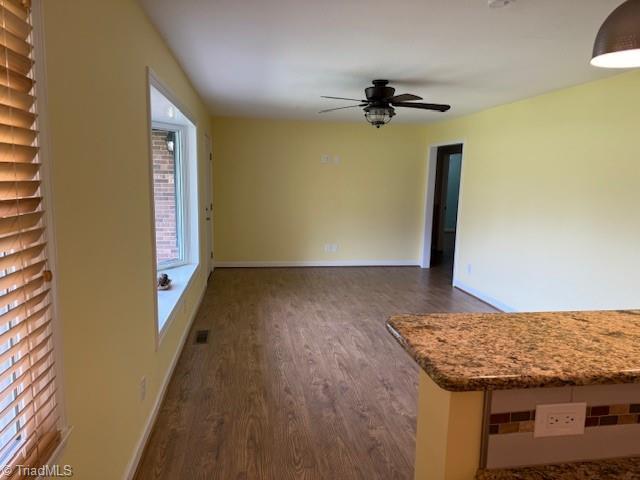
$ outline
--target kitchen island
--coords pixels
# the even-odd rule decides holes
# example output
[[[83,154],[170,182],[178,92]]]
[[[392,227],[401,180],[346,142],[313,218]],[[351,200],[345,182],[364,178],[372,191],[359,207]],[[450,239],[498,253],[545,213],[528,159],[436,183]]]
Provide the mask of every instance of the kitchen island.
[[[640,454],[640,311],[599,311],[595,312],[509,313],[472,313],[393,316],[388,322],[387,328],[420,366],[416,467],[415,480],[470,480],[474,478],[500,478],[501,471],[527,465],[556,464],[555,471],[579,460],[599,460],[618,456],[627,458]],[[566,404],[584,405],[583,435],[563,435],[541,438],[537,435],[536,410],[542,404]],[[583,478],[579,476],[555,476],[548,467],[544,476],[519,477],[511,470],[512,478]],[[617,463],[623,470],[636,461],[632,459]]]

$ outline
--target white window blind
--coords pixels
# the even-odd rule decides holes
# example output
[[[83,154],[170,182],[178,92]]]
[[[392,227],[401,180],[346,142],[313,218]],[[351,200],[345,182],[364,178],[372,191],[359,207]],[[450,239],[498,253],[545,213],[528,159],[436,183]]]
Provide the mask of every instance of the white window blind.
[[[39,172],[37,119],[34,94],[31,15],[29,2],[18,0],[0,0],[0,465],[13,467],[20,465],[38,467],[47,459],[59,441],[58,416],[52,330],[52,312],[50,288],[51,274],[48,268],[44,219]],[[21,478],[16,467],[9,476],[13,478]]]

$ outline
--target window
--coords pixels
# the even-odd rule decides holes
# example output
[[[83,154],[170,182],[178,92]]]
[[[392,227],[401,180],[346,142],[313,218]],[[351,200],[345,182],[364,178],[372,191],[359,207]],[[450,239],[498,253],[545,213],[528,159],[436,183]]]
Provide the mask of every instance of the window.
[[[183,161],[185,144],[184,137],[184,129],[157,122],[153,124],[152,135],[153,178],[157,269],[162,269],[185,264],[184,237],[184,204],[182,191],[184,182]]]
[[[0,465],[2,470],[20,465],[36,467],[44,464],[60,440],[60,428],[53,335],[52,277],[50,271],[41,179],[33,67],[33,46],[31,10],[22,2],[1,0],[0,5],[0,140]],[[22,478],[15,469],[12,478]]]
[[[158,275],[167,274],[171,280],[170,290],[157,290],[157,327],[159,332],[163,331],[170,319],[199,264],[199,245],[197,175],[197,133],[195,125],[187,114],[177,106],[170,93],[150,70],[149,75],[150,82],[149,91],[151,119],[150,145],[151,151],[151,171],[153,195],[153,219],[155,243],[155,270]]]

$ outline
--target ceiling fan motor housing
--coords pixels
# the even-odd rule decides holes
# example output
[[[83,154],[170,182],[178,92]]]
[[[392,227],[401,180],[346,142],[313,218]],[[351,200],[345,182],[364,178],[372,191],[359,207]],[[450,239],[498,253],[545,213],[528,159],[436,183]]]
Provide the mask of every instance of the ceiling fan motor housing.
[[[389,82],[388,80],[373,80],[373,86],[365,88],[365,93],[367,100],[372,101],[383,101],[394,96],[395,88],[387,86]]]

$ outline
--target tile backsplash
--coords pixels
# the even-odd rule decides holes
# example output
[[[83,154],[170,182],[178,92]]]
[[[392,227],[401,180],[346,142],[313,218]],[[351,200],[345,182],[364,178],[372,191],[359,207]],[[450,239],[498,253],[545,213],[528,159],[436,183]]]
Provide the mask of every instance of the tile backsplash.
[[[504,468],[531,465],[640,455],[640,384],[616,385],[493,391],[488,429],[489,433],[487,468]],[[588,405],[584,435],[533,438],[536,405],[572,402],[584,402]]]
[[[636,424],[640,423],[640,403],[636,404],[623,404],[587,406],[587,416],[585,420],[585,427],[596,427],[629,424]],[[489,435],[517,433],[529,432],[533,432],[536,410],[529,411],[506,412],[491,414],[489,422]]]

